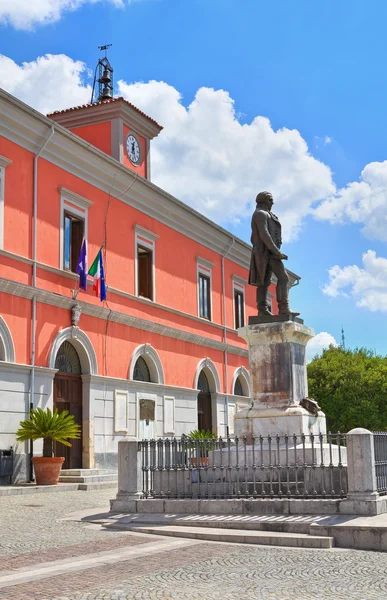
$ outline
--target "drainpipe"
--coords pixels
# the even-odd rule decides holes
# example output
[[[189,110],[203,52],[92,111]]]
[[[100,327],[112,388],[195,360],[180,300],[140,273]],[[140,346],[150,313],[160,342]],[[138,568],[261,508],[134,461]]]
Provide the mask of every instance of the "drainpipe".
[[[232,241],[230,246],[222,256],[221,263],[222,291],[222,310],[223,332],[223,341],[225,345],[224,356],[224,371],[225,393],[225,413],[226,431],[227,437],[229,432],[228,411],[228,363],[227,340],[226,315],[226,305],[225,282],[224,265],[225,259],[233,247],[235,243],[235,239],[233,236]]]
[[[37,258],[37,212],[38,200],[37,196],[38,176],[38,160],[41,154],[51,139],[54,134],[54,126],[53,124],[49,135],[39,150],[34,156],[33,169],[33,220],[32,225],[33,229],[32,236],[32,257],[33,261],[32,270],[32,286],[34,289],[34,294],[32,300],[32,316],[31,339],[31,367],[30,390],[30,411],[34,408],[35,371],[35,358],[36,336],[36,298],[35,291],[36,287],[37,271],[36,256]],[[29,480],[33,482],[33,467],[32,463],[33,451],[33,441],[30,439],[29,456]]]

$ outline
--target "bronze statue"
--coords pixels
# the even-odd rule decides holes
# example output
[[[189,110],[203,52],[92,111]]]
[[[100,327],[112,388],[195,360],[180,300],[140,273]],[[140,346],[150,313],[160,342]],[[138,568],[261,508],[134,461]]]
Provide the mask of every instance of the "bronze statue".
[[[267,300],[268,289],[271,281],[271,277],[273,273],[277,278],[276,296],[279,309],[279,314],[293,316],[300,314],[289,309],[289,278],[282,261],[289,257],[280,251],[282,243],[281,225],[277,217],[270,212],[274,202],[271,192],[260,192],[256,199],[257,207],[252,217],[251,228],[252,226],[251,242],[253,246],[252,250],[249,277],[249,284],[257,287],[257,306],[259,316],[272,317]]]

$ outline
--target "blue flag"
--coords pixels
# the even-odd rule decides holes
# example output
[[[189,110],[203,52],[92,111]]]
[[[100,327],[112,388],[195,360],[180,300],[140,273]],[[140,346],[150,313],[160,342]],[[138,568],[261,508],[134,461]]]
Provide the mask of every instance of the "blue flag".
[[[102,251],[100,251],[100,298],[101,302],[105,300],[106,298],[106,286],[104,268],[103,264]]]
[[[87,278],[88,274],[87,261],[87,243],[85,239],[84,239],[82,244],[78,261],[77,260],[76,272],[79,276],[79,285],[80,289],[87,290]]]

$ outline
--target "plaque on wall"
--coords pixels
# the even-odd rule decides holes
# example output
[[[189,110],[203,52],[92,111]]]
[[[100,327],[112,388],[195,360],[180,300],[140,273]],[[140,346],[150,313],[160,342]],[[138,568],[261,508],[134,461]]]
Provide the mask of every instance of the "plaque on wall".
[[[142,421],[146,421],[147,423],[150,421],[154,421],[155,419],[155,401],[150,399],[140,399],[139,403],[140,407],[140,420]]]

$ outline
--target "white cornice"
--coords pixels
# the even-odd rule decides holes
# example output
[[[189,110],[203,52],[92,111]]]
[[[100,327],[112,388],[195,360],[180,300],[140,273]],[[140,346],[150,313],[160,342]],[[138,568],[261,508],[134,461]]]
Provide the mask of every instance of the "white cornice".
[[[63,198],[73,202],[76,204],[80,205],[82,208],[87,209],[94,204],[93,203],[93,202],[74,192],[62,186],[59,186],[58,189],[60,194]]]
[[[199,266],[202,265],[200,266],[206,267],[211,270],[215,265],[214,263],[210,261],[199,256],[196,256],[196,261]]]
[[[153,242],[156,241],[159,237],[159,235],[152,232],[137,224],[133,224],[133,228],[135,231],[135,233],[148,239]]]
[[[0,167],[6,167],[13,162],[11,160],[6,157],[0,155]]]
[[[146,331],[167,337],[198,345],[215,349],[223,352],[226,350],[230,353],[235,355],[247,357],[248,353],[246,349],[237,346],[225,344],[213,339],[169,326],[135,317],[129,314],[116,311],[82,301],[77,298],[77,304],[80,304],[82,308],[82,313],[93,317],[118,323],[141,330]],[[35,296],[38,301],[50,305],[70,310],[74,304],[74,300],[55,293],[12,281],[4,278],[0,278],[0,292],[6,293],[16,296],[31,299]]]
[[[232,276],[233,283],[234,282],[242,286],[245,286],[247,283],[247,279],[242,278],[234,274]]]
[[[146,214],[219,254],[223,255],[230,246],[230,240],[235,239],[234,244],[228,255],[228,259],[249,270],[251,251],[251,246],[157,186],[134,172],[64,127],[54,122],[55,135],[42,153],[42,157],[99,189]],[[41,114],[4,91],[0,89],[0,134],[32,152],[36,153],[41,147],[53,125],[53,121]],[[294,281],[295,275],[289,271],[290,278]]]

